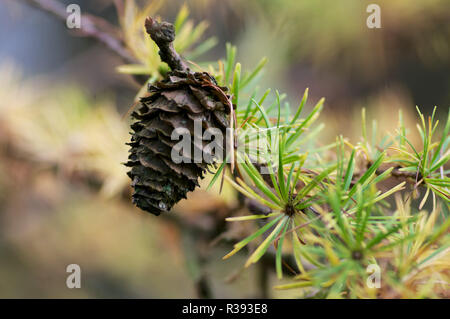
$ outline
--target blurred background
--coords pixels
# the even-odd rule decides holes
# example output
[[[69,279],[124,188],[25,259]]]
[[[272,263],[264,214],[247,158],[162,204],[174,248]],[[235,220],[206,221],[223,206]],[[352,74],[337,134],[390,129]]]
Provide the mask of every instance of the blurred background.
[[[179,204],[171,216],[157,217],[143,213],[131,205],[127,168],[120,164],[127,159],[128,119],[124,118],[140,87],[131,76],[117,72],[117,67],[124,64],[119,56],[92,38],[76,36],[57,18],[22,1],[1,0],[0,8],[0,298],[193,298],[296,297],[295,291],[279,292],[269,289],[275,282],[272,259],[242,272],[244,255],[221,261],[233,242],[252,230],[224,224],[224,217],[242,210],[232,189],[226,186],[222,194],[215,188],[207,192],[204,187]],[[305,88],[309,87],[312,104],[322,97],[327,98],[321,121],[327,125],[319,143],[332,142],[338,133],[357,141],[360,135],[360,107],[367,107],[368,120],[377,119],[380,132],[394,129],[398,121],[398,110],[402,110],[406,125],[414,135],[416,119],[416,104],[427,116],[436,105],[439,119],[449,111],[450,102],[450,2],[446,0],[413,1],[409,0],[375,1],[381,8],[381,29],[369,29],[366,25],[368,1],[296,0],[170,0],[158,2],[157,14],[172,22],[185,3],[195,24],[205,20],[209,25],[201,39],[216,36],[217,46],[193,60],[199,62],[214,62],[225,56],[225,45],[228,41],[238,47],[237,60],[248,68],[253,68],[264,55],[269,59],[259,85],[264,89],[270,87],[286,93],[291,106],[297,105]],[[83,13],[91,13],[117,26],[119,22],[113,0],[71,1],[59,2],[79,4]],[[66,267],[70,264],[79,264],[82,271],[82,289],[68,289]],[[150,1],[135,1],[141,7]]]

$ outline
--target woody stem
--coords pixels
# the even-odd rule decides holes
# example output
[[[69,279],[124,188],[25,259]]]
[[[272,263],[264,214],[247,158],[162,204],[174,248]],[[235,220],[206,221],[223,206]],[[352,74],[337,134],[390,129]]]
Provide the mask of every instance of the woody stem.
[[[178,54],[174,48],[173,43],[175,39],[175,29],[173,25],[167,22],[162,22],[160,23],[151,17],[147,17],[145,24],[146,30],[147,32],[160,49],[159,54],[162,61],[167,63],[172,70],[183,71],[185,72],[189,70],[179,54]]]

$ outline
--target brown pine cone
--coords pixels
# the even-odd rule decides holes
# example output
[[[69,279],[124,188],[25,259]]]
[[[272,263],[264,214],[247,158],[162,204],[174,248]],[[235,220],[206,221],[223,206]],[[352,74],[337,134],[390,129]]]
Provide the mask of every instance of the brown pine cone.
[[[131,179],[134,190],[132,197],[135,205],[148,212],[158,215],[171,209],[173,205],[186,196],[187,192],[193,191],[198,184],[198,178],[203,178],[203,173],[212,162],[194,162],[194,148],[201,149],[209,142],[202,141],[202,136],[198,136],[200,143],[194,144],[194,120],[201,121],[202,129],[217,128],[221,131],[224,138],[229,124],[228,116],[230,109],[228,98],[225,94],[226,88],[220,88],[213,77],[207,73],[195,73],[179,71],[175,71],[168,74],[167,78],[149,87],[149,96],[141,98],[140,108],[131,114],[137,121],[131,125],[132,131],[131,145],[129,159],[126,165],[132,168],[128,174]],[[171,140],[172,132],[178,128],[186,128],[190,133],[192,154],[183,154],[183,159],[190,160],[189,163],[175,163],[171,158],[172,148],[179,142]],[[225,141],[221,144],[225,147]],[[218,154],[208,154],[213,156]]]

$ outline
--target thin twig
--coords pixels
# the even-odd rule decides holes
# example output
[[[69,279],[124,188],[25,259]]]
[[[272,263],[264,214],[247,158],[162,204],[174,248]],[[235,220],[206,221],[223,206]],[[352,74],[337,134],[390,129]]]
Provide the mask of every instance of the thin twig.
[[[80,28],[72,30],[82,36],[86,36],[94,38],[105,45],[128,63],[137,63],[137,61],[128,51],[121,39],[120,34],[116,28],[104,19],[88,14],[82,14]],[[25,3],[44,11],[56,17],[61,20],[66,21],[68,16],[65,5],[55,0],[23,0]]]
[[[180,71],[185,72],[189,70],[189,69],[180,56],[175,50],[173,46],[173,42],[175,39],[175,29],[172,23],[165,22],[161,22],[161,23],[150,17],[146,17],[145,26],[147,32],[160,49],[159,54],[162,61],[166,62],[173,71]]]

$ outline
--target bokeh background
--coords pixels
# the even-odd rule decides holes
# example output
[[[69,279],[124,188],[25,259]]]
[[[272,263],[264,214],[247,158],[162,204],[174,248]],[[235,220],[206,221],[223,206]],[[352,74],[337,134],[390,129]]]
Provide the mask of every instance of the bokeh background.
[[[223,298],[262,297],[296,297],[295,292],[276,292],[269,288],[276,282],[271,261],[263,262],[263,266],[242,270],[244,254],[225,261],[220,260],[233,242],[252,230],[224,225],[223,220],[226,215],[240,210],[233,190],[226,186],[220,196],[216,187],[207,192],[202,188],[180,203],[169,217],[154,217],[131,206],[129,182],[123,163],[127,158],[128,120],[123,118],[140,88],[130,76],[116,72],[116,67],[124,63],[119,57],[91,38],[73,36],[59,20],[18,0],[1,0],[0,8],[0,298],[194,298],[204,296]],[[416,118],[415,105],[428,115],[436,105],[439,119],[447,113],[450,105],[450,2],[446,0],[380,0],[382,29],[367,29],[366,6],[375,1],[289,0],[166,0],[157,13],[172,22],[184,3],[190,8],[190,17],[196,22],[205,20],[210,24],[203,37],[214,36],[219,40],[213,49],[199,57],[198,61],[215,61],[225,55],[225,43],[230,42],[238,47],[237,60],[251,69],[265,55],[269,61],[260,82],[262,88],[271,87],[286,93],[292,107],[297,104],[305,88],[309,86],[312,103],[323,96],[326,100],[322,121],[326,126],[321,138],[324,144],[340,134],[355,140],[359,139],[361,107],[366,107],[369,120],[376,119],[381,132],[394,129],[398,120],[398,110],[402,109],[406,124],[414,134]],[[100,16],[114,24],[119,23],[112,0],[73,1],[61,2],[79,4],[83,12]],[[75,263],[82,268],[82,289],[66,288],[66,266]]]

